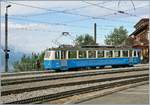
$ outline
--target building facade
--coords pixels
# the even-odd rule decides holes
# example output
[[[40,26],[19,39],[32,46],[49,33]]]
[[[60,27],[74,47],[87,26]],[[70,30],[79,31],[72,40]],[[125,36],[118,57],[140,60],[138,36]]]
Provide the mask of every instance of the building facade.
[[[141,54],[140,52],[142,62],[144,63],[148,63],[149,61],[149,37],[148,39],[149,35],[149,18],[144,18],[142,19],[138,22],[138,23],[134,25],[135,31],[130,35],[129,36],[130,39],[132,39],[132,47],[135,48],[140,48],[141,50]]]

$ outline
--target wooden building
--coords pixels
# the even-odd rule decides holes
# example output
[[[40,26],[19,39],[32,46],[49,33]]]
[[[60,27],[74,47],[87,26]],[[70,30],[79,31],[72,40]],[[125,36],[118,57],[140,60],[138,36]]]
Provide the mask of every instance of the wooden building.
[[[142,19],[138,22],[138,23],[134,25],[135,30],[129,37],[131,40],[132,38],[132,47],[134,48],[138,48],[142,49],[141,52],[141,58],[143,63],[148,63],[149,61],[149,40],[148,35],[149,37],[148,33],[149,35],[149,18],[144,18]]]

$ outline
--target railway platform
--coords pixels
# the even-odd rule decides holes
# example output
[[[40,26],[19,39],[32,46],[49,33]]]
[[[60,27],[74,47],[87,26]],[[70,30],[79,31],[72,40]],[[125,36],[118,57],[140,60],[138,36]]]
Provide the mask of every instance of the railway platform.
[[[136,86],[138,87],[131,88],[121,91],[108,95],[101,97],[96,98],[89,100],[86,101],[79,104],[149,104],[149,86],[147,83],[146,85]]]

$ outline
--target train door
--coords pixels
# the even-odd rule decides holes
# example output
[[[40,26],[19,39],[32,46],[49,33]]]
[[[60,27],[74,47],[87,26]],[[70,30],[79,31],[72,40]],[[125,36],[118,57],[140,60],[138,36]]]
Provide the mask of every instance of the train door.
[[[67,70],[68,69],[67,60],[67,51],[63,50],[61,52],[61,63],[60,61],[61,65],[61,70]]]
[[[132,50],[128,50],[129,54],[128,52],[129,62],[129,64],[132,65],[133,61],[133,59],[132,54],[133,56],[132,52],[134,52]]]

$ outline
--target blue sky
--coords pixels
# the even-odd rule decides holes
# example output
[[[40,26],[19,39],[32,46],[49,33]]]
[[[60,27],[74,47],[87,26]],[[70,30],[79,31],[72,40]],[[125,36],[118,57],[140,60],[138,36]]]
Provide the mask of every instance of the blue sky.
[[[142,18],[149,17],[149,2],[141,0],[142,1],[137,1],[133,0],[134,6],[131,1],[125,1],[121,0],[118,7],[118,0],[116,1],[37,1],[15,1],[1,2],[1,33],[2,31],[1,38],[1,44],[4,45],[4,17],[5,9],[6,5],[10,4],[12,5],[9,9],[9,46],[14,46],[16,50],[17,50],[29,53],[34,52],[39,52],[49,47],[53,47],[57,46],[56,41],[61,44],[73,44],[73,39],[79,35],[89,33],[87,34],[93,35],[93,24],[97,22],[97,41],[100,45],[104,44],[105,35],[109,34],[115,27],[124,26],[128,31],[130,35],[134,30],[134,25]],[[60,38],[62,32],[66,31],[70,33],[70,36],[63,36]],[[116,11],[125,11],[127,14],[120,14]]]

